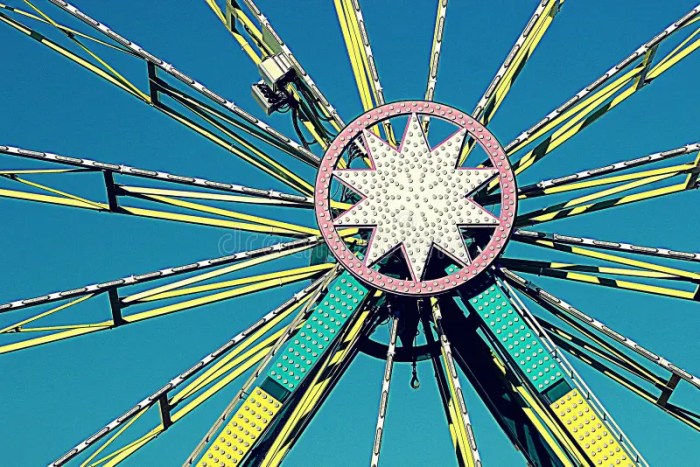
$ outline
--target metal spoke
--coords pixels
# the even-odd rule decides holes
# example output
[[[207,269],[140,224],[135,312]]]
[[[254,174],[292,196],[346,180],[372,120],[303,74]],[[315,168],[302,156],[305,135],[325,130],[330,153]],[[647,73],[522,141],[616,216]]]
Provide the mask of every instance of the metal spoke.
[[[318,158],[301,145],[282,135],[267,125],[241,109],[232,102],[225,99],[157,57],[149,53],[139,46],[117,34],[103,24],[95,20],[68,3],[51,0],[60,8],[79,19],[128,50],[135,56],[148,63],[152,89],[146,92],[140,90],[124,78],[115,70],[100,62],[99,57],[93,53],[89,54],[96,64],[79,56],[21,23],[0,12],[0,20],[35,39],[60,54],[167,114],[249,162],[256,162],[246,151],[242,151],[236,143],[217,141],[215,136],[203,131],[186,119],[174,112],[159,100],[160,89],[157,84],[156,70],[161,71],[185,84],[188,88],[197,92],[219,105],[224,107],[240,120],[240,128],[250,128],[247,132],[253,136],[267,141],[286,152],[313,165],[318,162]],[[285,167],[260,153],[255,157],[265,162],[255,164],[276,178],[280,178],[278,172],[286,171]],[[300,184],[292,184],[293,187],[303,192],[309,188]],[[282,178],[284,183],[292,183]]]
[[[668,381],[652,383],[639,374],[633,369],[606,354],[603,350],[542,319],[537,320],[558,346],[572,356],[609,378],[616,383],[694,429],[700,431],[700,413],[696,413],[668,402],[668,398],[675,389],[680,378],[672,376]],[[661,394],[656,394],[634,382],[617,370],[612,368],[611,364],[654,386]]]
[[[674,33],[694,23],[700,13],[700,4],[638,49],[628,57],[608,71],[529,129],[525,131],[505,147],[507,154],[512,155],[552,130],[556,130],[536,147],[521,157],[515,164],[515,173],[519,174],[528,168],[611,109],[616,106],[676,64],[700,46],[700,39],[671,52],[661,59],[654,61],[651,52]],[[638,63],[630,70],[625,72],[633,63]],[[616,80],[608,83],[612,78],[618,76]]]
[[[527,187],[521,191],[519,197],[523,198],[601,187],[607,185],[617,185],[609,188],[604,188],[576,198],[518,215],[519,224],[537,223],[580,214],[590,210],[594,211],[620,204],[638,201],[697,187],[700,170],[700,154],[691,162],[614,176],[609,176],[586,181],[571,182],[581,174],[581,178],[596,177],[603,171],[625,170],[630,166],[659,161],[666,157],[674,157],[698,149],[699,145],[689,145],[679,149],[656,154],[631,161],[631,163],[620,163],[558,179],[557,186],[552,186],[553,182],[548,180],[550,187],[543,190],[536,185]],[[672,189],[665,187],[648,190],[642,194],[636,193],[613,199],[605,199],[613,195],[636,190],[641,187],[672,179],[677,176],[685,180]]]
[[[549,180],[519,190],[519,198],[526,198],[609,185],[617,185],[612,187],[603,189],[563,202],[518,215],[517,225],[530,225],[583,214],[635,202],[642,201],[697,188],[700,169],[700,152],[692,162],[615,176],[611,176],[585,181],[581,180],[613,172],[694,152],[700,148],[699,144],[691,144],[680,148],[575,174],[557,179]],[[639,192],[639,188],[680,177],[683,182]],[[610,196],[631,191],[637,192],[611,199]],[[489,195],[484,202],[494,199],[494,195]]]
[[[243,25],[243,29],[250,35],[258,49],[262,52],[264,46],[261,40],[261,35],[260,31],[252,27],[247,16],[243,13],[237,3],[230,1],[226,1],[226,15],[218,5],[215,0],[204,0],[217,17],[227,28],[237,42],[238,42],[242,49],[256,65],[260,63],[261,59],[260,55],[256,52],[237,26],[236,20],[242,21]]]
[[[650,270],[643,270],[628,268],[621,268],[562,262],[542,261],[508,257],[499,258],[499,265],[516,270],[532,272],[536,272],[542,269],[548,269],[566,271],[587,272],[605,275],[611,275],[628,276],[640,278],[674,280],[689,282],[693,282],[693,279],[663,272],[658,272]]]
[[[696,377],[659,355],[647,349],[631,339],[612,329],[598,320],[584,313],[567,302],[507,269],[503,269],[504,277],[514,286],[525,293],[529,297],[549,310],[554,309],[571,317],[582,324],[612,339],[658,366],[686,381],[700,390],[700,378]]]
[[[267,135],[300,154],[305,154],[314,158],[312,153],[297,143],[285,137],[265,123],[257,119],[233,103],[218,95],[198,82],[178,70],[170,64],[163,61],[139,46],[121,36],[102,23],[92,18],[71,4],[62,0],[48,0],[53,4],[119,43],[164,72],[176,78],[184,84],[216,102],[259,129]],[[246,3],[253,4],[248,0]]]
[[[700,286],[694,286],[694,290],[688,290],[652,285],[640,282],[609,278],[596,274],[577,272],[570,272],[565,269],[562,269],[540,265],[533,268],[525,264],[518,264],[518,262],[511,262],[507,264],[511,269],[522,272],[589,284],[613,288],[622,290],[633,291],[693,301],[700,301]]]
[[[230,228],[238,230],[290,236],[304,236],[319,233],[316,229],[207,205],[179,199],[186,198],[215,201],[311,208],[314,204],[312,198],[269,190],[263,190],[228,183],[216,182],[200,178],[180,176],[164,172],[106,163],[7,146],[0,146],[0,153],[81,167],[102,174],[101,180],[106,194],[106,201],[94,201],[19,177],[17,173],[0,174],[0,177],[38,189],[39,193],[0,188],[0,197],[4,197],[136,216]],[[114,175],[125,175],[130,177],[155,180],[244,195],[240,196],[216,194],[204,191],[189,191],[162,189],[123,185],[115,182]],[[125,198],[134,198],[193,211],[217,215],[212,217],[140,208],[121,202]]]
[[[639,275],[643,275],[642,271],[651,271],[659,274],[651,274],[646,277],[676,278],[680,278],[693,282],[700,280],[700,273],[677,268],[664,266],[636,259],[632,259],[625,257],[609,253],[605,253],[592,249],[587,248],[582,246],[561,244],[551,242],[544,240],[540,240],[529,244],[545,248],[553,249],[581,256],[624,265],[634,267],[642,270]],[[552,267],[550,264],[545,267]],[[633,275],[632,271],[627,271]]]
[[[700,431],[700,415],[677,406],[668,401],[682,379],[699,388],[699,379],[646,349],[623,335],[573,307],[566,302],[504,268],[502,271],[506,280],[532,300],[590,340],[589,343],[574,336],[569,332],[538,317],[537,322],[561,348],[632,392],[660,408],[667,413],[694,428]],[[670,372],[670,376],[662,377],[652,373],[604,341],[598,336],[605,336],[642,356],[653,364]],[[599,360],[605,360],[651,384],[660,392],[656,395],[634,383]],[[587,327],[599,334],[590,332]]]
[[[538,5],[531,17],[481,98],[471,115],[485,125],[488,125],[530,58],[559,11],[564,0],[543,0]],[[460,163],[464,162],[474,146],[475,141],[471,140],[464,148]]]
[[[564,315],[552,313],[563,322],[571,326],[574,331],[570,331],[541,317],[537,317],[539,323],[561,349],[560,341],[565,340],[570,346],[585,354],[589,361],[606,361],[635,376],[644,382],[659,388],[666,387],[665,381],[659,376],[623,353],[598,336]],[[568,347],[563,349],[569,351]]]
[[[315,99],[315,103],[321,108],[326,116],[330,117],[336,130],[340,130],[345,124],[336,111],[330,104],[310,75],[304,68],[275,30],[270,22],[262,13],[253,0],[239,0],[244,3],[256,18],[261,26],[263,33],[262,37],[268,47],[273,50],[277,49],[283,52],[291,61],[299,77],[304,84],[304,89]]]
[[[446,18],[448,0],[438,0],[434,31],[431,48],[430,59],[427,88],[425,93],[424,100],[429,101],[433,101],[437,82],[438,71]]]
[[[700,253],[672,250],[664,248],[645,246],[606,240],[602,240],[544,232],[518,229],[513,234],[513,239],[526,243],[536,244],[542,241],[551,242],[552,244],[571,245],[580,245],[598,249],[609,250],[642,255],[655,256],[671,259],[700,262]]]
[[[132,52],[120,45],[115,45],[104,41],[96,37],[86,34],[62,24],[47,20],[43,17],[22,9],[3,4],[0,4],[0,8],[7,11],[42,23],[51,25],[55,27],[65,34],[80,38],[85,39],[117,51],[123,52],[128,54],[132,54]]]
[[[248,378],[241,388],[200,442],[195,448],[182,466],[190,466],[201,454],[213,437],[218,433],[225,422],[229,419],[237,405],[249,395],[251,387],[283,345],[292,337],[303,323],[309,312],[310,307],[314,305],[321,293],[325,293],[328,283],[337,276],[339,269],[337,266],[334,270],[330,271],[319,279],[319,284],[304,306],[285,329],[283,334],[278,338],[254,371]]]
[[[162,171],[132,167],[127,165],[101,162],[88,159],[62,155],[12,146],[0,146],[0,153],[23,158],[39,160],[79,167],[110,174],[116,174],[145,179],[150,179],[203,188],[245,195],[254,198],[266,198],[284,204],[312,206],[314,201],[311,197],[271,190],[265,190],[241,185],[210,180],[196,177],[177,175]]]
[[[581,199],[574,202],[556,206],[551,209],[546,208],[519,215],[515,225],[520,227],[572,217],[615,207],[679,193],[696,189],[700,186],[691,173],[684,181],[658,188],[654,188],[623,196],[612,198],[590,203],[585,199]],[[614,193],[631,190],[669,178],[676,174],[666,174],[647,178],[639,181],[631,182],[611,190],[607,190],[598,194],[595,198],[604,197]]]
[[[480,455],[477,446],[458,374],[456,368],[451,346],[442,326],[442,315],[437,298],[432,298],[430,304],[433,318],[440,343],[442,356],[443,361],[449,377],[448,382],[448,386],[450,401],[450,405],[458,422],[455,427],[459,433],[456,438],[466,440],[466,443],[460,443],[460,462],[469,467],[479,467],[482,465]]]
[[[525,64],[529,59],[560,9],[562,1],[558,0],[545,0],[540,3],[520,35],[475,108],[472,116],[483,123],[488,124],[514,83]]]
[[[319,244],[319,239],[313,237],[292,242],[282,243],[269,247],[252,250],[181,266],[163,269],[144,274],[130,276],[110,281],[22,300],[18,300],[0,305],[0,313],[4,314],[30,307],[34,307],[65,300],[71,301],[46,311],[37,310],[35,314],[10,324],[3,325],[0,334],[12,334],[50,332],[39,337],[28,338],[0,346],[1,354],[116,327],[243,295],[309,278],[332,266],[309,267],[230,281],[222,286],[212,285],[201,288],[202,292],[220,287],[228,288],[225,292],[211,293],[192,299],[134,313],[123,313],[127,307],[177,295],[182,292],[182,287],[306,250]],[[110,319],[62,326],[40,327],[26,325],[102,294],[106,295],[109,305]],[[120,291],[131,286],[210,269],[214,270],[166,285],[127,296],[120,295]]]
[[[436,88],[440,57],[442,47],[447,10],[448,0],[437,0],[437,9],[433,36],[429,61],[429,67],[426,91],[424,97],[424,101],[433,101]],[[430,119],[429,116],[423,116],[421,121],[426,133],[428,132]]]
[[[168,398],[179,388],[187,383],[194,377],[213,365],[222,357],[250,337],[263,334],[265,330],[269,329],[287,316],[295,309],[308,300],[313,292],[320,286],[324,278],[320,278],[305,288],[274,310],[268,313],[247,329],[235,336],[223,345],[203,358],[189,369],[169,381],[165,386],[141,401],[132,408],[80,443],[53,462],[51,466],[62,466],[116,430],[124,425],[147,409],[158,404],[165,402],[169,411],[172,407],[167,404]]]
[[[261,84],[268,86],[272,92],[280,92],[293,102],[292,109],[292,119],[296,129],[300,122],[322,148],[326,148],[330,140],[328,132],[322,123],[328,120],[335,131],[339,131],[343,123],[308,74],[302,67],[286,45],[272,28],[269,21],[252,1],[242,1],[258,23],[258,25],[247,15],[238,0],[227,0],[225,14],[214,0],[205,0],[208,5],[259,69],[263,78],[262,83],[257,83],[252,87],[256,96]],[[287,83],[277,82],[273,83],[267,82],[266,70],[269,65],[275,67],[282,62],[294,72],[294,79]],[[269,114],[279,109],[263,92],[261,104]],[[303,135],[297,130],[299,137],[304,141]],[[259,53],[254,50],[253,46],[258,49]]]
[[[373,467],[377,467],[379,463],[382,439],[384,431],[384,427],[388,405],[390,386],[394,362],[399,321],[399,313],[394,313],[390,318],[391,323],[390,327],[389,342],[386,358],[385,369],[383,375],[380,400],[378,415],[375,431],[371,460],[370,465]]]
[[[593,169],[586,170],[569,175],[541,181],[535,184],[519,187],[518,191],[521,198],[530,198],[545,195],[553,194],[571,190],[571,186],[574,185],[576,189],[585,188],[596,185],[592,184],[589,185],[581,183],[584,180],[597,177],[608,174],[662,161],[672,158],[700,151],[700,143],[692,143],[678,148],[655,153],[639,158],[624,161]]]
[[[377,68],[360,6],[359,0],[335,0],[334,3],[357,85],[365,112],[366,111],[385,104],[385,99]],[[392,144],[396,144],[396,142],[390,122],[386,119],[382,124],[388,141]]]

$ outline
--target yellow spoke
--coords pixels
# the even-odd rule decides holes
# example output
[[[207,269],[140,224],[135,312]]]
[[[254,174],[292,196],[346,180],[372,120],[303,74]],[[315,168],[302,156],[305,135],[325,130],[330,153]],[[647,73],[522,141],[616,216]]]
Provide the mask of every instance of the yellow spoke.
[[[182,296],[226,288],[238,287],[242,285],[253,284],[262,281],[292,277],[298,277],[302,276],[307,277],[330,269],[336,264],[332,263],[326,263],[317,265],[303,267],[265,274],[258,275],[225,281],[193,287],[169,291],[151,295],[145,298],[140,299],[141,302],[146,302]]]
[[[13,330],[17,330],[26,324],[33,322],[39,319],[50,315],[75,305],[84,301],[90,298],[94,297],[94,294],[88,294],[74,300],[53,308],[37,315],[30,317],[0,329],[0,334],[9,332]],[[38,330],[35,328],[30,328],[33,330]]]

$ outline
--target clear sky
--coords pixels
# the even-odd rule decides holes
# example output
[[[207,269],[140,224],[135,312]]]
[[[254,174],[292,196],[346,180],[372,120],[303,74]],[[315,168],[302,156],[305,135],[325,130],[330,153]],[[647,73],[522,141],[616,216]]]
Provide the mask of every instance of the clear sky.
[[[130,326],[0,357],[0,465],[33,466],[50,461],[161,386],[297,290],[292,286],[263,294],[192,310]],[[0,25],[3,70],[0,76],[0,143],[266,188],[283,187],[161,114],[107,84],[8,27]],[[0,198],[0,303],[217,256],[253,243],[220,229],[34,204]],[[489,128],[505,144],[694,6],[694,2],[568,0]],[[115,2],[78,0],[78,7],[262,118],[263,114],[250,97],[250,84],[259,79],[255,68],[202,1],[147,2],[132,0]],[[700,60],[696,53],[559,149],[524,178],[531,182],[675,147],[699,140],[698,121]],[[436,99],[470,113],[538,2],[510,0],[474,1],[452,0],[449,7]],[[697,305],[689,302],[540,280],[576,305],[695,374],[700,374]],[[288,458],[286,466],[366,465],[369,461],[383,362],[360,355]],[[346,121],[362,112],[331,0],[286,2],[271,0],[258,3]],[[423,98],[436,1],[365,0],[362,5],[387,100]],[[382,460],[384,466],[454,465],[452,447],[428,363],[419,366],[423,386],[417,392],[409,389],[410,366],[398,365],[392,390]],[[696,191],[547,225],[557,232],[699,251]],[[700,449],[696,432],[579,364],[575,365],[652,466],[697,466]],[[236,391],[234,385],[145,448],[125,465],[179,466]],[[524,464],[473,392],[466,394],[484,464],[506,466]],[[58,185],[95,198],[102,196],[98,183],[69,175]],[[75,313],[104,316],[107,302],[91,301],[91,306]],[[37,164],[1,157],[0,167],[30,168]],[[287,116],[274,115],[268,122],[292,135]],[[678,401],[700,408],[698,392],[685,391]],[[126,67],[128,76],[145,85],[143,67]],[[312,215],[295,213],[297,222],[312,226]],[[45,7],[59,18],[69,20],[52,6]],[[279,263],[283,266],[302,266],[296,260]]]

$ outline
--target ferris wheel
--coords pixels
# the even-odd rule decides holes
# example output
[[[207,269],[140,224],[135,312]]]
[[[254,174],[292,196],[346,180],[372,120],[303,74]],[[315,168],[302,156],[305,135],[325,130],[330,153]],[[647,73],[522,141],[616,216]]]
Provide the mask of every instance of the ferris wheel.
[[[0,154],[17,168],[0,170],[0,198],[216,228],[266,239],[265,247],[244,248],[219,256],[0,304],[0,354],[19,352],[198,308],[294,285],[295,293],[278,297],[275,309],[259,309],[258,318],[118,416],[54,457],[50,465],[115,465],[125,461],[232,384],[240,388],[183,461],[183,466],[273,466],[280,465],[361,352],[384,362],[384,372],[365,380],[376,389],[376,427],[366,457],[371,466],[379,466],[395,365],[411,365],[411,386],[419,387],[417,364],[430,364],[458,465],[480,466],[479,420],[471,415],[464,394],[469,384],[527,466],[642,466],[648,463],[569,362],[570,356],[693,430],[700,430],[700,414],[679,400],[679,391],[697,396],[700,379],[601,320],[584,304],[542,287],[556,279],[596,290],[612,287],[631,294],[700,302],[700,253],[626,242],[621,238],[590,238],[549,227],[557,221],[694,190],[700,186],[700,141],[528,183],[523,181],[537,163],[700,48],[700,4],[676,20],[510,142],[500,142],[489,124],[564,5],[563,0],[541,0],[472,112],[434,100],[449,1],[435,0],[433,35],[424,95],[387,103],[360,1],[333,0],[337,20],[364,112],[345,121],[253,0],[205,0],[212,22],[226,30],[253,63],[250,93],[268,117],[265,122],[103,23],[63,0],[18,0],[12,5],[0,4],[0,22],[11,29],[96,76],[95,86],[111,85],[228,152],[285,189],[264,189],[230,174],[214,180],[165,171],[167,167],[137,167],[32,147],[0,146]],[[105,197],[91,197],[45,181],[68,173],[97,179]],[[108,319],[72,321],[71,311],[98,303],[107,306]],[[146,80],[137,81],[115,64],[127,61],[142,65]],[[285,135],[271,125],[286,118],[294,133]],[[307,465],[347,465],[341,460],[311,460]]]

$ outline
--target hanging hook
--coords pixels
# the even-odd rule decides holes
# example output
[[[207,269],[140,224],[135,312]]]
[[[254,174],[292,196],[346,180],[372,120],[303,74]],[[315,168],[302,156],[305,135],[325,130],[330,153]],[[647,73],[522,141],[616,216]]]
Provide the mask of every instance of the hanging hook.
[[[419,389],[420,385],[420,382],[418,378],[416,360],[413,360],[412,365],[412,377],[410,382],[410,386],[415,390]]]

